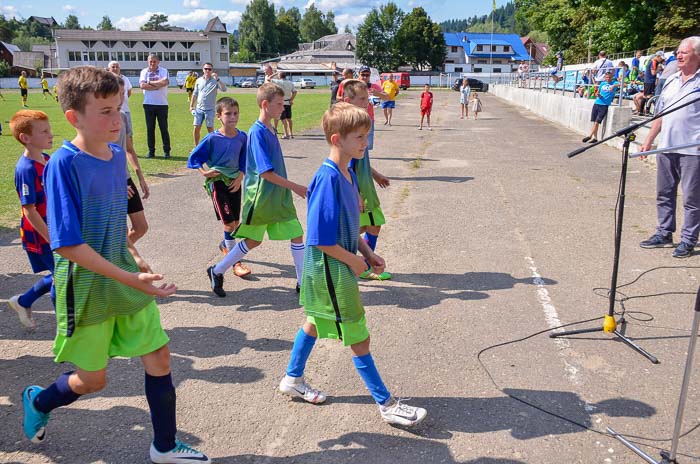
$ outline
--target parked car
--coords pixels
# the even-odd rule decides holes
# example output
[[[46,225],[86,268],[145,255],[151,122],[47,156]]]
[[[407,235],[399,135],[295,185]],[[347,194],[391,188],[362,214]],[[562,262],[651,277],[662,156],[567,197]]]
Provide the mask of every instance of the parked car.
[[[488,90],[488,85],[480,80],[471,78],[467,78],[469,87],[474,91],[484,91]],[[462,86],[463,78],[457,78],[453,84],[452,89],[458,92]]]
[[[302,89],[307,88],[313,89],[316,85],[315,81],[309,78],[302,78],[294,83],[295,87],[302,88]]]
[[[258,87],[262,86],[265,82],[265,77],[263,76],[258,76],[256,80],[256,86]]]
[[[241,88],[255,88],[256,86],[256,79],[253,77],[248,77],[241,81]]]

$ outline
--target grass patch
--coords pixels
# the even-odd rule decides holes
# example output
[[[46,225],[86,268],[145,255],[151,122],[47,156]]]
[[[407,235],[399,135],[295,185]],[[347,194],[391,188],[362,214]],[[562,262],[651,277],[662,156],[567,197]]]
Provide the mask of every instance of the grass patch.
[[[169,130],[171,137],[171,157],[168,161],[162,158],[162,144],[158,127],[156,131],[156,153],[158,157],[154,159],[145,159],[147,149],[144,114],[142,108],[143,94],[135,88],[129,103],[134,129],[134,143],[145,175],[152,178],[164,177],[185,167],[187,158],[193,146],[192,129],[192,120],[185,92],[177,89],[169,89]],[[3,134],[0,138],[0,218],[0,226],[16,227],[19,223],[19,203],[14,185],[14,167],[24,148],[10,134],[9,120],[14,113],[22,108],[19,91],[4,90],[3,95],[6,101],[0,104],[0,121],[2,125]],[[321,117],[329,105],[330,97],[328,92],[300,91],[297,95],[293,108],[295,133],[314,127],[319,126]],[[41,92],[36,90],[30,90],[28,104],[30,108],[46,112],[49,117],[54,135],[54,146],[50,153],[59,148],[63,140],[71,140],[75,134],[74,128],[66,121],[58,103],[51,99],[43,100]],[[239,129],[247,131],[257,118],[259,112],[255,98],[255,91],[235,88],[219,95],[231,96],[238,100],[241,112]],[[203,127],[202,132],[207,133]]]

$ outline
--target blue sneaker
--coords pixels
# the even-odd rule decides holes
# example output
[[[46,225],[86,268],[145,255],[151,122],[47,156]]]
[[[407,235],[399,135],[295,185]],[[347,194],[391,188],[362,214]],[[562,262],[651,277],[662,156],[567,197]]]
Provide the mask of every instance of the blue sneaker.
[[[150,458],[153,463],[160,464],[171,464],[175,463],[192,464],[210,463],[211,461],[206,455],[184,443],[176,440],[176,447],[172,450],[165,452],[159,452],[152,443],[150,449]]]
[[[672,256],[675,258],[684,258],[689,257],[693,254],[694,246],[686,242],[682,241],[675,249]]]
[[[35,385],[24,388],[22,395],[24,414],[23,427],[25,436],[34,443],[39,443],[43,441],[46,435],[45,431],[45,427],[49,419],[49,414],[38,411],[34,405],[34,400],[39,393],[45,389]]]

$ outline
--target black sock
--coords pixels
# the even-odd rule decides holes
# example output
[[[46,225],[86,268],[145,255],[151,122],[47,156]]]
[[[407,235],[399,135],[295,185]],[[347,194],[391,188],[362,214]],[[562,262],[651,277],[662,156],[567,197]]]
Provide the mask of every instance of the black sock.
[[[154,435],[153,445],[160,452],[166,452],[175,448],[176,422],[176,397],[175,390],[170,373],[163,376],[152,376],[145,372],[145,386],[146,398],[149,405]]]

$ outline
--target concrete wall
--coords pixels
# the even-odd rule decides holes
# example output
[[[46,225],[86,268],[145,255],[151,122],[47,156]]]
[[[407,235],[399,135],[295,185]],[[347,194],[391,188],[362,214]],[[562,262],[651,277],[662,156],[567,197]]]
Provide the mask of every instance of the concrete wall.
[[[489,92],[516,105],[520,106],[544,118],[568,128],[582,135],[589,135],[591,128],[590,115],[594,100],[573,98],[571,93],[562,94],[547,93],[542,91],[522,88],[500,84],[490,84]],[[623,107],[615,106],[616,103],[609,108],[608,115],[601,125],[599,138],[605,137],[631,124],[631,110],[627,103],[623,103]],[[636,152],[639,145],[646,136],[646,130],[641,128],[637,132],[637,143],[633,143],[630,148],[631,153]],[[621,149],[622,139],[618,137],[607,142],[611,146]]]

